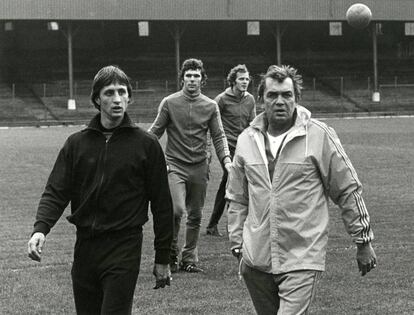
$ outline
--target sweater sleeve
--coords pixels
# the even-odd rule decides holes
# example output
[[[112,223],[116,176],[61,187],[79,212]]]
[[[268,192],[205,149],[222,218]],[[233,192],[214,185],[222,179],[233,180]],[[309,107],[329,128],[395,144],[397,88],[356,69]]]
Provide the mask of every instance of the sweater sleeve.
[[[341,210],[341,214],[346,230],[351,236],[354,242],[358,244],[364,244],[369,242],[374,238],[370,223],[370,217],[366,208],[365,203],[362,197],[362,185],[358,178],[357,174],[349,158],[345,152],[338,137],[332,128],[326,127],[326,138],[324,142],[324,149],[322,158],[322,162],[319,167],[323,183],[325,187],[334,203],[338,205]]]
[[[158,137],[156,138],[161,138],[169,122],[170,116],[169,118],[168,105],[166,98],[164,98],[161,102],[159,106],[157,115],[154,121],[150,127],[148,131],[149,132],[154,134]]]
[[[146,171],[146,180],[153,219],[154,240],[155,258],[155,263],[165,264],[169,263],[170,250],[173,234],[173,213],[172,202],[168,182],[168,178],[165,159],[162,149],[155,137],[154,140],[151,144],[149,153],[150,159],[147,164]]]
[[[249,122],[253,121],[256,116],[256,104],[253,96],[251,96],[252,109],[251,109],[249,117]]]
[[[36,216],[33,233],[40,232],[47,235],[63,213],[70,200],[71,166],[72,164],[70,156],[70,149],[69,140],[67,140],[64,146],[59,153],[40,200]]]
[[[216,102],[214,102],[215,108],[214,112],[209,122],[209,128],[210,132],[216,152],[218,158],[221,163],[226,156],[230,157],[230,153],[229,150],[226,136],[223,127],[220,113],[219,108]]]

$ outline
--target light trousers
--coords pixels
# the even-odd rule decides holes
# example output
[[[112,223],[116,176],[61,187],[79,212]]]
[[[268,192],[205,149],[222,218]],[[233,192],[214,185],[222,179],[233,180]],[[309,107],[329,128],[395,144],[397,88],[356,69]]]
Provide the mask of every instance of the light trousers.
[[[173,202],[174,216],[174,228],[173,239],[171,249],[171,260],[176,261],[179,255],[178,238],[182,218],[185,213],[187,217],[185,235],[185,241],[181,254],[183,263],[193,263],[198,262],[198,250],[197,245],[199,237],[201,224],[202,215],[206,194],[208,179],[208,165],[206,161],[196,164],[187,164],[168,161],[170,169],[168,175],[170,190]]]

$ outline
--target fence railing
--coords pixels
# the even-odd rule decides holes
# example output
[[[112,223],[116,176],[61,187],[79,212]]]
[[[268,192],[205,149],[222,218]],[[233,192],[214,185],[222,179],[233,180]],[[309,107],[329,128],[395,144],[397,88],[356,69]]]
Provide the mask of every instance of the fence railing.
[[[315,112],[338,112],[387,110],[404,111],[414,111],[414,76],[394,76],[380,77],[379,84],[380,101],[376,104],[372,100],[373,86],[372,77],[342,76],[322,76],[318,77],[304,77],[302,96],[300,103],[308,107]],[[82,118],[82,112],[90,117],[93,109],[89,101],[89,97],[92,81],[88,80],[74,81],[74,96],[77,106],[76,110],[68,114],[67,101],[69,93],[69,85],[67,81],[61,81],[38,83],[0,83],[0,122],[27,120],[43,121],[69,118],[74,120]],[[138,106],[134,107],[139,115],[154,115],[161,99],[167,95],[176,91],[176,80],[132,80],[133,93],[132,97]],[[227,87],[227,81],[223,78],[210,78],[202,89],[204,94],[213,98]],[[260,78],[253,77],[248,91],[256,97]]]

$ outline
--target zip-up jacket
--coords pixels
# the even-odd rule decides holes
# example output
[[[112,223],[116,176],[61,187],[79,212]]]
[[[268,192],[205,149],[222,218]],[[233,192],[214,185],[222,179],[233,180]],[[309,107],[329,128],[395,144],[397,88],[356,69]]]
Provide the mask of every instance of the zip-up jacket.
[[[241,99],[234,94],[232,89],[230,87],[218,95],[215,99],[218,105],[225,134],[227,138],[229,148],[234,150],[236,147],[238,137],[244,129],[248,127],[250,122],[256,117],[256,107],[253,95],[246,91]]]
[[[150,127],[149,132],[154,133],[159,139],[167,129],[168,138],[165,152],[167,161],[177,161],[189,164],[195,164],[205,161],[207,157],[207,132],[209,129],[219,161],[223,161],[225,157],[230,155],[226,138],[223,128],[217,103],[201,93],[196,95],[191,95],[182,90],[168,96],[161,101],[156,119]]]
[[[334,130],[318,120],[312,119],[309,111],[297,104],[295,123],[287,135],[275,164],[272,178],[270,178],[264,138],[267,128],[267,119],[264,113],[258,115],[251,125],[239,136],[228,185],[226,197],[230,200],[228,211],[228,228],[232,249],[243,247],[243,261],[251,267],[269,273],[277,274],[304,269],[324,271],[328,235],[328,197],[339,206],[345,227],[355,243],[368,243],[374,238],[370,226],[370,219],[361,195],[362,187],[357,175]]]
[[[71,214],[67,217],[68,221],[76,225],[78,231],[89,231],[91,235],[108,232],[139,228],[148,220],[148,207],[150,201],[153,218],[155,238],[154,245],[156,252],[155,259],[156,263],[168,264],[169,260],[169,252],[172,239],[173,219],[172,203],[167,178],[166,165],[163,152],[157,139],[133,124],[126,113],[119,127],[115,129],[108,141],[100,129],[100,113],[91,120],[87,128],[72,135],[68,138],[60,151],[41,198],[38,209],[34,226],[34,232],[41,232],[46,235],[59,219],[69,202],[71,203]]]

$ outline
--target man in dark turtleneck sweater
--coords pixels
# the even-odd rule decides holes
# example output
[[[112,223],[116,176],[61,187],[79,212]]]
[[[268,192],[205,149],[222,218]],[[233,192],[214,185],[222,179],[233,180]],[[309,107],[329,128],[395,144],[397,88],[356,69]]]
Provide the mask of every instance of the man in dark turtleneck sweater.
[[[168,139],[165,152],[169,171],[169,179],[170,189],[173,201],[174,215],[174,235],[171,250],[170,263],[171,271],[175,272],[179,269],[186,272],[203,272],[201,268],[196,265],[198,261],[197,244],[199,236],[202,214],[206,193],[208,178],[207,143],[207,132],[210,131],[214,146],[219,160],[227,170],[231,165],[231,158],[221,120],[220,113],[217,103],[201,93],[201,87],[205,82],[207,77],[201,60],[195,59],[188,59],[183,62],[180,76],[183,89],[163,99],[159,107],[158,114],[149,131],[153,133],[159,138],[167,131]],[[184,245],[180,265],[178,265],[179,250],[177,244],[181,218],[186,211],[187,219]]]

